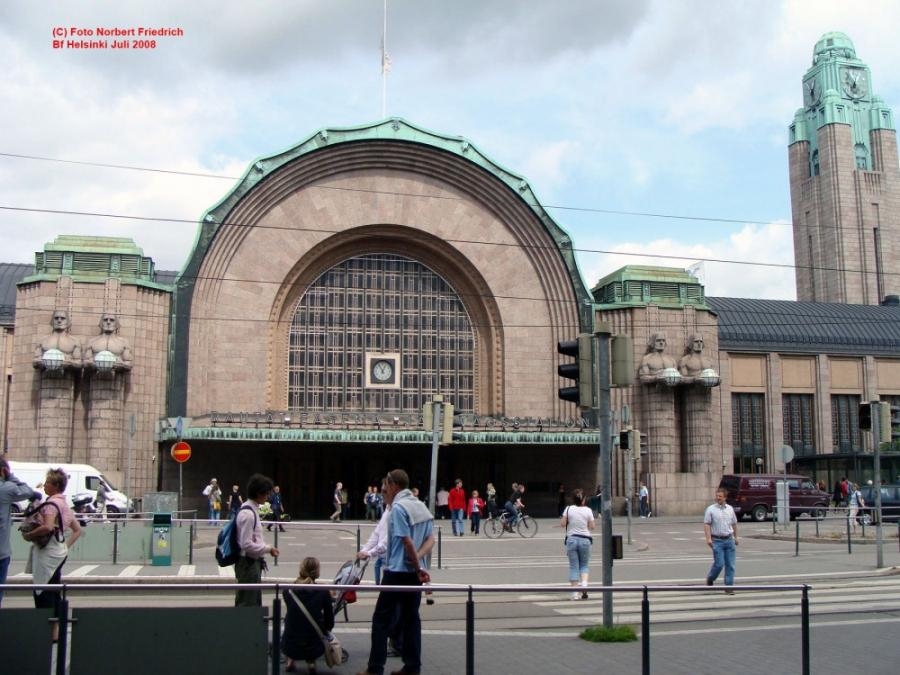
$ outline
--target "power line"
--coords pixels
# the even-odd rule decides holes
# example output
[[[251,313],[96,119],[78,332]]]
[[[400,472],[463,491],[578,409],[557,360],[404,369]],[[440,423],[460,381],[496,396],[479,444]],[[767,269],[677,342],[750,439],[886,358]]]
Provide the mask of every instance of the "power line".
[[[795,264],[751,261],[646,252],[636,253],[602,249],[592,249],[571,247],[572,252],[684,261],[699,261],[713,263],[793,270],[807,270],[861,274],[869,274],[869,272],[859,269],[819,266],[799,266]],[[199,224],[195,219],[189,219],[155,216],[140,216],[121,214],[26,207],[0,205],[0,210],[8,211],[130,220],[145,222],[161,222],[187,224]],[[219,227],[225,226],[332,234],[338,234],[345,231],[318,228],[239,223],[231,221],[216,223]],[[445,241],[460,244],[472,244],[537,250],[541,249],[556,250],[554,245],[543,246],[539,245],[464,239],[444,238]],[[900,272],[892,272],[884,271],[883,276],[899,276]]]

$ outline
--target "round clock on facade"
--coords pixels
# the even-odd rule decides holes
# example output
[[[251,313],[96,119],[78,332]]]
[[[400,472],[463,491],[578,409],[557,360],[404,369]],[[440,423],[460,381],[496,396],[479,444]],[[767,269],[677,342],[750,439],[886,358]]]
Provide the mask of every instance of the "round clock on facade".
[[[813,77],[804,82],[804,94],[806,105],[811,106],[818,104],[821,94],[821,89],[816,77]]]
[[[372,376],[375,381],[381,383],[391,382],[394,374],[394,366],[391,361],[382,359],[375,361],[372,365]]]
[[[867,74],[865,70],[860,68],[850,68],[848,67],[841,70],[841,82],[844,92],[850,97],[855,99],[865,97],[868,93],[868,87]]]

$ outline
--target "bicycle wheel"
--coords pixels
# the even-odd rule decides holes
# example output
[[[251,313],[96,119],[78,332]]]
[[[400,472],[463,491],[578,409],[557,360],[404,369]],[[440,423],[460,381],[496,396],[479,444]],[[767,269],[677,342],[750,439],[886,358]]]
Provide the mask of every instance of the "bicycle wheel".
[[[529,516],[524,515],[519,518],[517,525],[517,531],[519,535],[525,538],[532,538],[537,534],[538,528],[538,523]]]
[[[499,538],[503,533],[503,524],[499,518],[491,518],[483,524],[483,530],[486,537],[493,539]]]

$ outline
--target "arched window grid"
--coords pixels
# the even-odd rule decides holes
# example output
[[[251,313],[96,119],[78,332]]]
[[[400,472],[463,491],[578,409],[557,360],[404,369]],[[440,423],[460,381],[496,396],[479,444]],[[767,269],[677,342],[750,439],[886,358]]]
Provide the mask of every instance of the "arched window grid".
[[[322,274],[301,297],[294,310],[288,340],[288,408],[293,411],[334,412],[419,412],[423,403],[439,392],[461,412],[474,413],[476,334],[462,301],[448,282],[420,262],[395,254],[368,254],[347,259]],[[400,378],[398,389],[365,388],[365,353],[400,353]]]

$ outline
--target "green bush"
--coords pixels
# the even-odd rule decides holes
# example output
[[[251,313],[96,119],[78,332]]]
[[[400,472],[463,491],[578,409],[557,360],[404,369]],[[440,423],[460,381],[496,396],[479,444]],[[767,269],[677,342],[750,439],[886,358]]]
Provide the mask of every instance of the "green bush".
[[[594,642],[625,642],[636,641],[638,638],[637,634],[633,627],[628,625],[618,625],[610,628],[599,626],[590,627],[581,632],[579,637],[584,640]]]

